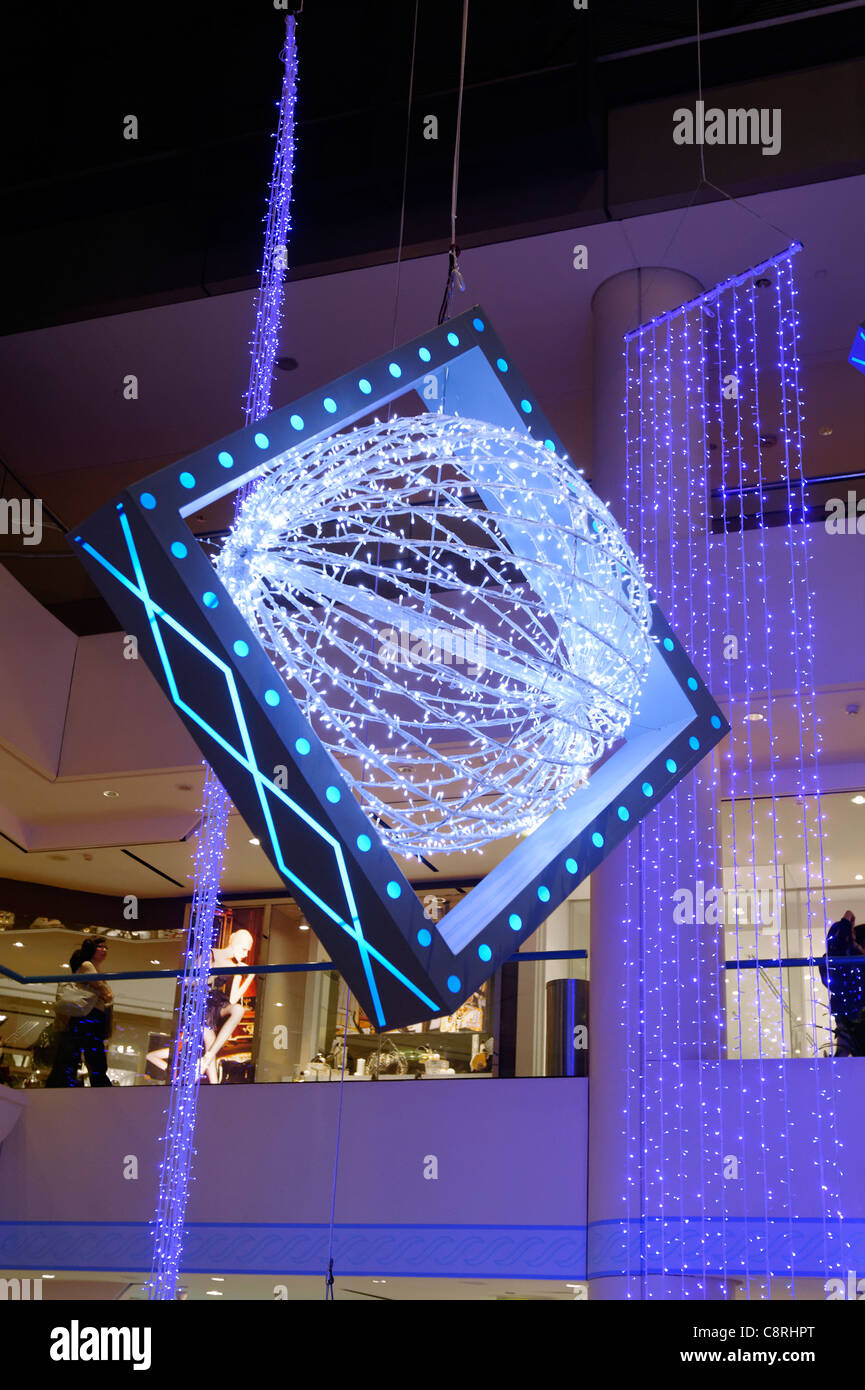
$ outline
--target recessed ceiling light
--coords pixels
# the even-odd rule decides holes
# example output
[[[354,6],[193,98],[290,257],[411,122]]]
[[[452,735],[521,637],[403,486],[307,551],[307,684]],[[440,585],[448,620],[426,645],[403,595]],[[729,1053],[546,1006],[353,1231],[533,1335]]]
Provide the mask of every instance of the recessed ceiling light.
[[[309,931],[309,925],[305,922],[301,922],[299,925],[299,930],[304,931]]]
[[[150,963],[154,965],[160,965],[161,962],[157,959],[152,959],[151,958]]]
[[[851,798],[853,804],[861,805],[865,803],[865,795],[860,793],[855,795]]]
[[[206,1290],[206,1296],[223,1296],[223,1292],[215,1290]]]
[[[119,797],[119,793],[115,790],[107,789],[109,790],[103,790],[103,797],[107,798],[114,799]]]
[[[260,841],[257,837],[253,837],[249,839],[249,843],[254,846],[260,846]]]
[[[819,435],[822,437],[830,437],[833,432],[833,427],[829,426],[823,426],[819,428]]]
[[[222,1276],[211,1276],[211,1282],[225,1282],[225,1278]]]
[[[764,721],[764,715],[759,712],[754,712],[745,715],[745,720],[752,722]]]
[[[43,1274],[40,1278],[47,1279],[52,1279],[56,1278],[56,1274]]]
[[[24,944],[24,943],[20,941],[16,941],[12,944],[16,947],[20,947],[23,948]]]
[[[283,1003],[281,1001],[277,1001],[275,1005],[275,1007],[283,1007]]]
[[[863,875],[861,874],[856,874],[855,877],[856,881],[862,881],[863,879]]]

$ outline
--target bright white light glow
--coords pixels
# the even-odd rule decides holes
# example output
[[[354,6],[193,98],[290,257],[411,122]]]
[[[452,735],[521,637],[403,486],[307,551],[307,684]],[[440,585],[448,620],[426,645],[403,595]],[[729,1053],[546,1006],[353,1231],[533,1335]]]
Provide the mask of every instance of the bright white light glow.
[[[650,597],[638,563],[612,516],[569,463],[523,432],[444,414],[426,414],[374,423],[286,453],[245,501],[216,566],[233,599],[268,649],[292,694],[391,849],[404,855],[475,848],[538,823],[563,804],[603,753],[626,731],[645,679],[650,655]]]

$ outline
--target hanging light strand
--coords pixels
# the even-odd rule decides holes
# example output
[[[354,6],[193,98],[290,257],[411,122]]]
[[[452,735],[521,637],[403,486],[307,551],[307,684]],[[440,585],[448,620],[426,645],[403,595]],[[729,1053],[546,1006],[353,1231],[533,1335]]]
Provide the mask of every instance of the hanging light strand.
[[[194,862],[194,890],[181,991],[180,1013],[171,1073],[171,1085],[154,1229],[154,1256],[148,1294],[150,1301],[175,1299],[183,1249],[185,1219],[192,1168],[205,1013],[209,989],[208,976],[225,850],[230,800],[210,767],[206,770],[201,819]],[[269,410],[284,295],[294,160],[295,109],[297,88],[297,53],[294,15],[286,20],[286,42],[281,56],[284,69],[272,176],[269,191],[264,252],[251,346],[250,378],[244,404],[246,423],[262,418]],[[235,505],[238,510],[245,494],[242,490]]]

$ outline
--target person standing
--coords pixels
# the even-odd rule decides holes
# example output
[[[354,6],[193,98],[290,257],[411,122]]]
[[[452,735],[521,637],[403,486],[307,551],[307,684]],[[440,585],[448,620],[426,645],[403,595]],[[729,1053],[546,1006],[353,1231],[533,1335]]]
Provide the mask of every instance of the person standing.
[[[106,937],[86,938],[69,959],[70,970],[84,990],[92,996],[92,1007],[84,1016],[68,1017],[60,1033],[57,1052],[52,1070],[45,1087],[74,1087],[77,1083],[77,1075],[82,1052],[88,1070],[91,1087],[104,1087],[112,1084],[108,1077],[105,1041],[110,1034],[113,993],[104,981],[87,982],[87,975],[99,974],[107,953]]]
[[[854,933],[855,915],[849,910],[828,929],[826,944],[826,985],[829,995],[829,1009],[835,1020],[836,1058],[856,1055],[854,1040],[854,1022],[865,1001],[865,978],[863,974],[865,954]],[[863,956],[862,963],[842,959],[850,956]]]

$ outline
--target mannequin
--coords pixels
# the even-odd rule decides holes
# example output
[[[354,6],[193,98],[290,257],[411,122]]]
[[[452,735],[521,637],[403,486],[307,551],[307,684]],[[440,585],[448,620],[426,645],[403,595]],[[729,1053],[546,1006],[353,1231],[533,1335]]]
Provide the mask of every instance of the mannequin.
[[[245,1009],[243,999],[255,977],[250,974],[244,977],[239,975],[210,977],[203,1031],[205,1050],[199,1062],[199,1076],[207,1075],[208,1084],[220,1084],[216,1063],[219,1053],[241,1022]],[[243,928],[232,933],[226,946],[222,948],[214,948],[211,953],[211,968],[244,964],[254,944],[252,934]],[[147,1061],[165,1072],[169,1067],[170,1047],[164,1047],[147,1054]],[[223,987],[227,982],[228,990]]]
[[[252,974],[243,977],[231,975],[228,992],[223,987],[227,977],[213,977],[208,996],[203,1030],[206,1049],[200,1063],[201,1075],[207,1074],[209,1084],[218,1084],[216,1060],[222,1048],[231,1037],[243,1018],[245,1010],[243,999],[255,978]],[[254,943],[252,935],[244,928],[231,933],[227,946],[214,949],[211,954],[211,965],[218,968],[246,963]]]

